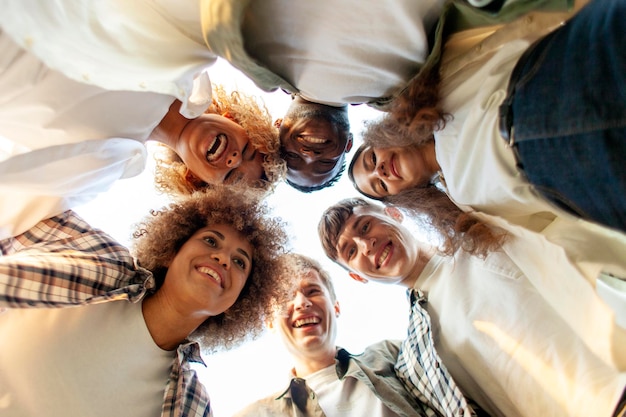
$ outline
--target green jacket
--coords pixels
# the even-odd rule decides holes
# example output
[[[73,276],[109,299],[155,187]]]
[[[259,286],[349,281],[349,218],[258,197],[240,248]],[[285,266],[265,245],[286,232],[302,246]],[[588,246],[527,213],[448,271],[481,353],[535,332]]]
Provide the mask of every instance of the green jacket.
[[[254,61],[246,52],[240,26],[247,6],[250,0],[201,0],[201,16],[205,42],[213,53],[225,59],[251,79],[258,87],[265,91],[273,91],[279,88],[291,93],[298,93],[299,89],[264,66],[263,62]],[[442,47],[448,35],[459,31],[483,26],[506,23],[533,10],[548,11],[566,11],[573,7],[574,0],[506,0],[499,11],[487,11],[471,6],[464,0],[450,0],[444,7],[431,42],[432,47],[431,52],[421,69],[414,77],[418,77],[424,72],[438,63],[441,57]],[[373,107],[382,108],[395,97],[381,97],[368,103]]]
[[[399,416],[406,417],[417,417],[426,415],[421,404],[409,393],[405,390],[395,373],[394,368],[399,350],[400,343],[396,341],[383,341],[368,347],[361,355],[352,355],[344,349],[339,348],[336,357],[336,369],[338,378],[342,380],[347,377],[353,377],[366,384],[375,395],[390,409]],[[317,395],[306,384],[306,380],[299,378],[293,378],[285,391],[255,402],[236,414],[236,417],[326,417],[319,405]]]

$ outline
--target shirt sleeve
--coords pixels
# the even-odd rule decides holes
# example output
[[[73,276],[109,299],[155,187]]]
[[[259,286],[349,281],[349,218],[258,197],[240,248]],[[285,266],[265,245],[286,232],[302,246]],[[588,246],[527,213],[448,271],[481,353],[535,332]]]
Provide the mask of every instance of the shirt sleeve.
[[[0,241],[0,308],[61,307],[90,303],[105,299],[123,298],[135,301],[142,296],[151,277],[149,272],[136,266],[132,257],[127,249],[102,231],[93,228],[72,211],[68,211],[60,215],[42,221],[21,235]]]

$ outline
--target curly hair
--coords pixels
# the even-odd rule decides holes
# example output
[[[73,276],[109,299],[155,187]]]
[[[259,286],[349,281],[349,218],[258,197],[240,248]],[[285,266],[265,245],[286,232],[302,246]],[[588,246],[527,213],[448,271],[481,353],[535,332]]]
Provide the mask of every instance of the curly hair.
[[[507,236],[505,232],[494,229],[471,214],[461,211],[439,188],[432,187],[413,189],[414,194],[409,195],[411,202],[416,201],[417,208],[406,209],[404,205],[385,203],[406,210],[414,219],[424,227],[431,227],[440,235],[444,242],[436,248],[443,255],[452,256],[457,250],[461,249],[472,255],[483,258],[491,252],[499,249]],[[344,199],[325,210],[318,225],[318,233],[323,249],[330,259],[337,261],[338,255],[336,247],[341,233],[347,221],[353,214],[356,207],[376,208],[377,206],[361,198]]]
[[[391,138],[396,137],[395,146],[403,146],[398,140],[406,140],[406,144],[413,143],[419,143],[429,140],[434,132],[444,128],[451,115],[445,113],[440,105],[439,90],[440,81],[439,68],[438,64],[428,68],[424,67],[417,76],[412,79],[407,86],[390,104],[386,109],[387,113],[380,128],[380,133],[390,128],[390,132],[384,133]]]
[[[272,315],[276,305],[281,305],[292,296],[292,284],[283,278],[286,270],[281,258],[286,251],[287,237],[281,219],[269,218],[269,207],[261,200],[262,193],[249,187],[217,186],[211,189],[197,192],[145,218],[133,234],[135,241],[133,252],[141,266],[152,272],[156,282],[155,292],[162,286],[170,263],[187,240],[198,230],[212,224],[231,225],[244,236],[255,250],[251,272],[241,292],[233,306],[220,315],[210,317],[191,334],[190,338],[198,341],[206,352],[233,348],[249,338],[256,338],[263,329],[264,320]]]
[[[280,145],[277,128],[273,124],[271,115],[266,107],[259,98],[234,91],[228,94],[222,86],[213,86],[212,103],[205,113],[222,115],[227,116],[246,130],[251,143],[255,149],[265,155],[263,164],[264,172],[263,178],[255,182],[253,186],[268,192],[272,192],[277,183],[284,178],[286,170],[286,164],[280,155]],[[178,155],[171,148],[158,143],[158,150],[155,154],[155,182],[157,190],[176,197],[188,195],[199,189],[210,188],[214,185],[205,183],[190,173]]]
[[[463,211],[451,201],[447,194],[441,190],[436,185],[432,184],[424,188],[413,188],[392,196],[386,196],[382,200],[387,206],[394,206],[403,210],[424,227],[433,228],[444,241],[438,247],[439,252],[446,255],[453,255],[459,248],[472,255],[483,258],[491,252],[500,249],[507,235],[504,231],[491,227],[476,217],[470,212]]]

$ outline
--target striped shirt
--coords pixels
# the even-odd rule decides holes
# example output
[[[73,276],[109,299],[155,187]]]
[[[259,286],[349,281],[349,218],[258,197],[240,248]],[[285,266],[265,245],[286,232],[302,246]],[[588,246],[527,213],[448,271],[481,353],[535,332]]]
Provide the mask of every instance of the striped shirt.
[[[424,403],[428,404],[444,416],[448,417],[461,416],[466,417],[475,416],[474,412],[468,404],[466,399],[444,365],[436,351],[432,333],[429,315],[425,308],[426,298],[422,291],[410,289],[408,293],[411,306],[411,311],[407,338],[402,343],[395,369],[399,378],[410,392]],[[434,415],[431,410],[426,409],[429,415]]]
[[[0,312],[7,308],[59,308],[125,299],[131,302],[139,302],[154,285],[154,279],[149,271],[137,266],[128,249],[100,230],[93,228],[71,210],[42,221],[21,235],[0,241]],[[187,342],[178,347],[165,389],[161,417],[212,416],[208,394],[191,367],[192,362],[203,363],[200,353],[200,346],[195,342]]]

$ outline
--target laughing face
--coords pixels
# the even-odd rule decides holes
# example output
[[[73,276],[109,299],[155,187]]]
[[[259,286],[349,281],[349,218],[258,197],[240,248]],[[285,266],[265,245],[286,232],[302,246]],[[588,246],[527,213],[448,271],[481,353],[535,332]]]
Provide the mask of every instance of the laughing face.
[[[339,313],[339,307],[338,302],[334,300],[316,270],[308,269],[302,276],[293,299],[288,305],[285,311],[276,319],[282,338],[290,353],[295,357],[300,358],[304,361],[317,360],[321,358],[333,358],[336,350],[335,343],[337,328],[336,318]]]
[[[262,164],[264,155],[256,151],[250,143],[247,133],[240,125],[225,117],[215,114],[205,114],[188,122],[181,133],[177,152],[187,167],[196,177],[209,184],[231,183],[243,178],[252,181],[261,179],[264,172]]]
[[[342,107],[332,107],[306,101],[300,97],[296,97],[293,101],[287,114],[281,124],[279,130],[281,145],[281,152],[287,164],[287,180],[301,187],[317,187],[327,183],[337,176],[344,164],[345,156],[352,146],[352,136],[349,131],[349,124],[347,120],[347,109]]]
[[[381,210],[364,207],[356,207],[353,213],[346,222],[337,242],[337,261],[348,269],[367,279],[388,284],[401,284],[414,278],[413,273],[418,261],[418,249],[416,241],[405,227]]]
[[[243,288],[251,271],[254,252],[250,244],[242,234],[229,225],[213,225],[200,229],[186,241],[169,265],[164,284],[160,291],[167,291],[180,308],[192,309],[194,314],[208,317],[218,315],[222,313],[234,304]]]
[[[416,146],[385,148],[381,149],[367,146],[357,156],[352,166],[352,173],[357,189],[366,195],[378,199],[391,195],[395,195],[407,189],[426,186],[439,168],[435,159],[434,142],[421,146]]]

